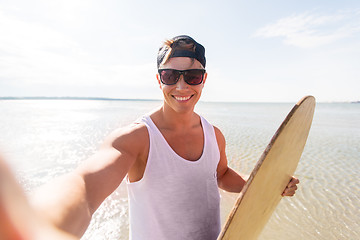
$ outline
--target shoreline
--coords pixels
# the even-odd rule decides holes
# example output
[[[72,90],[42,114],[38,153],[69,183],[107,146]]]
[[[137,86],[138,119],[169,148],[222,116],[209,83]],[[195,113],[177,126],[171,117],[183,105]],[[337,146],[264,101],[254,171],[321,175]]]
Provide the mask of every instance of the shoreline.
[[[27,96],[22,96],[18,97],[14,96],[0,96],[0,101],[5,100],[78,100],[101,101],[143,101],[147,102],[156,101],[162,101],[162,99],[149,99],[143,98],[145,99],[137,98],[118,98],[96,97],[85,97],[63,96]],[[267,102],[245,101],[203,101],[201,100],[198,102],[203,103],[244,103],[263,104],[267,103],[272,104],[292,104],[296,102],[275,102],[271,101]],[[317,102],[317,104],[360,104],[360,101],[356,100],[352,100],[354,101],[329,101]]]

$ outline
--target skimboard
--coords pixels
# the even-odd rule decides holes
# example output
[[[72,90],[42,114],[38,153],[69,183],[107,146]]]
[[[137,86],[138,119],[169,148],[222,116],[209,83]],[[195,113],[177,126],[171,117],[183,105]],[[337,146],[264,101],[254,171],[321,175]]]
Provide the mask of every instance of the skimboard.
[[[282,123],[258,161],[247,182],[240,193],[236,202],[217,240],[246,240],[257,239],[282,197],[281,195],[294,173],[304,148],[308,136],[312,121],[315,107],[315,98],[311,96],[307,96],[302,99],[295,105]]]

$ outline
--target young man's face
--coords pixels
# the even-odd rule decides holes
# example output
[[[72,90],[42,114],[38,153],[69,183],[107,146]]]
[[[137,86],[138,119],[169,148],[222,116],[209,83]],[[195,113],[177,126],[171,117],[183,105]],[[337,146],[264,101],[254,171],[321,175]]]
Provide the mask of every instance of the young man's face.
[[[164,98],[164,104],[172,108],[174,111],[182,113],[182,112],[193,111],[196,104],[200,98],[203,87],[207,77],[207,73],[205,73],[202,84],[196,85],[190,85],[185,82],[182,74],[177,83],[173,85],[166,85],[161,82],[159,74],[157,74],[158,83],[163,92]],[[165,64],[160,66],[160,69],[174,69],[178,70],[197,69],[203,69],[203,67],[199,61],[190,58],[184,57],[176,57],[174,58],[170,58]]]

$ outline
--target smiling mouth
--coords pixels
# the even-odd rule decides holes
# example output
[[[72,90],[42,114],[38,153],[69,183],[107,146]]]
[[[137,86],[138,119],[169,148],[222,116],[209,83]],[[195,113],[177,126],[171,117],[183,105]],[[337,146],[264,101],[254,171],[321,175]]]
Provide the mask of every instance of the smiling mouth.
[[[190,99],[193,95],[189,95],[191,96],[172,96],[178,101],[186,101]]]

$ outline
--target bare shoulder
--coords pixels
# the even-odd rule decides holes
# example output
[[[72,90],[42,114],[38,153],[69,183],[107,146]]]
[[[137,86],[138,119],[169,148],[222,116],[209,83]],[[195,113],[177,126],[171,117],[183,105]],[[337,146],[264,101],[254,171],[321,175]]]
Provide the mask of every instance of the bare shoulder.
[[[147,145],[149,142],[149,136],[147,128],[144,123],[136,123],[123,127],[119,128],[115,130],[111,133],[109,135],[105,140],[101,148],[108,147],[113,148],[118,150],[134,151],[144,149],[144,145]]]
[[[226,144],[225,138],[223,134],[219,128],[215,126],[213,126],[215,131],[215,135],[217,140],[218,145],[221,151],[222,148],[225,148],[225,144]]]

